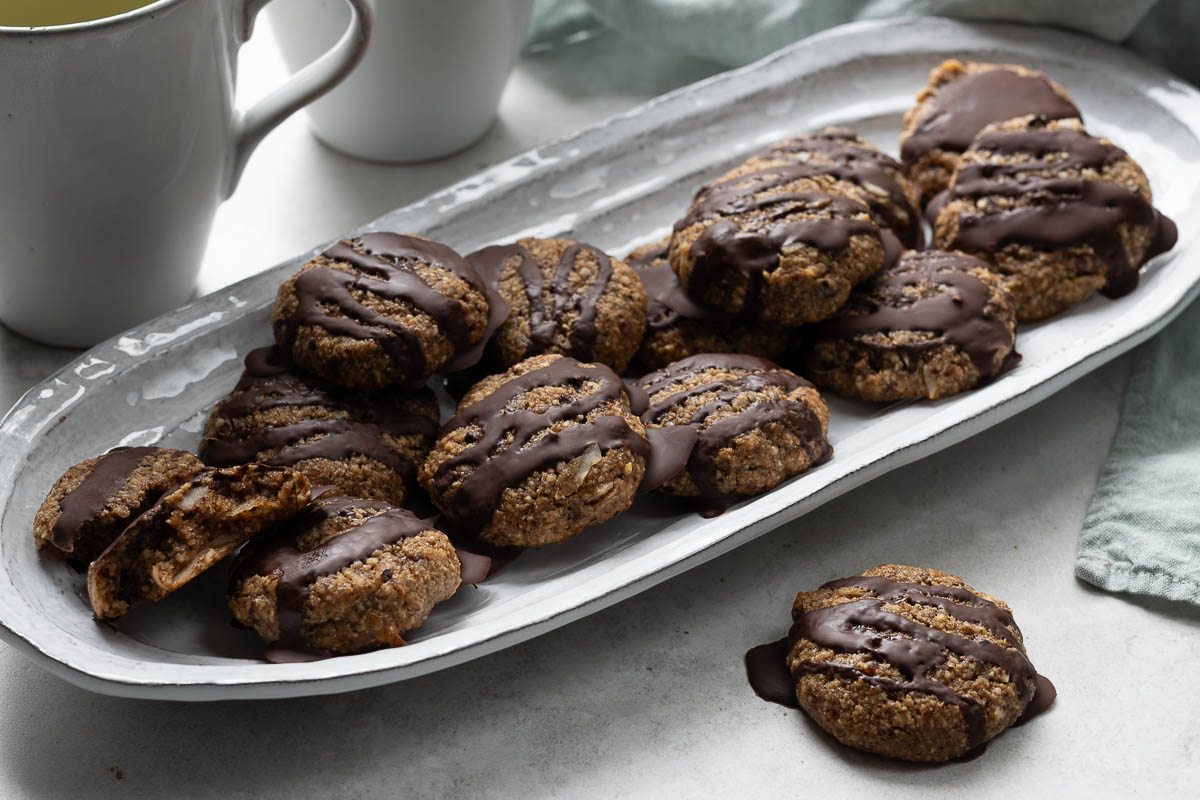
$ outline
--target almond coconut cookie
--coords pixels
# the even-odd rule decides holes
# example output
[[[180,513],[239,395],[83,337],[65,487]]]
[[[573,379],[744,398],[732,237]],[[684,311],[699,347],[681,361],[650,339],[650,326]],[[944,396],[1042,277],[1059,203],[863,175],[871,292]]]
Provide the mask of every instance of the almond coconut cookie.
[[[785,664],[793,680],[795,699],[818,725],[847,746],[911,761],[945,761],[975,750],[1010,726],[1045,709],[1054,699],[1054,687],[1037,673],[1027,655],[1021,633],[1006,604],[965,584],[960,578],[934,570],[886,564],[850,578],[831,581],[815,591],[798,593],[792,610],[794,623],[787,641]]]
[[[828,318],[844,303],[852,288],[897,258],[902,246],[893,234],[877,224],[869,206],[859,200],[859,187],[825,172],[815,175],[812,168],[779,155],[754,156],[697,193],[686,216],[676,223],[669,250],[670,263],[688,294],[701,303],[737,316],[741,320],[794,327]]]
[[[436,435],[439,412],[435,395],[426,387],[413,392],[391,389],[370,391],[341,389],[291,366],[276,347],[254,349],[245,358],[245,370],[229,397],[215,406],[206,425],[200,451],[205,463],[218,467],[255,462],[292,467],[307,477],[314,486],[328,485],[349,496],[380,499],[397,504],[404,502],[415,482],[417,466],[424,460]]]
[[[228,602],[238,622],[254,630],[270,645],[266,656],[272,660],[292,660],[316,649],[341,654],[406,644],[403,635],[423,624],[436,604],[452,597],[460,584],[460,561],[446,536],[407,511],[384,502],[323,495],[277,530],[251,545],[235,567]]]
[[[276,341],[296,364],[335,384],[352,388],[419,387],[435,372],[452,372],[476,364],[490,335],[501,324],[508,309],[467,262],[449,247],[420,237],[390,233],[368,233],[338,243],[309,262],[280,286],[272,319]]]
[[[648,431],[673,430],[675,475],[660,486],[663,492],[696,498],[714,505],[761,493],[829,458],[833,451],[826,438],[830,414],[816,389],[808,381],[766,360],[739,354],[702,354],[679,361],[638,381],[649,401],[641,417]],[[665,459],[656,458],[656,469],[670,470]]]
[[[48,547],[73,563],[85,565],[91,562],[117,538],[130,522],[157,502],[162,495],[193,477],[205,469],[203,462],[191,453],[167,448],[151,447],[117,448],[104,455],[86,460],[70,468],[55,483],[34,519],[34,541],[39,550]]]
[[[175,591],[264,530],[296,514],[309,501],[310,487],[308,479],[291,469],[254,464],[202,472],[161,497],[153,506],[136,518],[88,568],[87,583],[92,609],[99,620],[119,617],[138,604],[158,600]]]
[[[1135,289],[1141,265],[1152,256],[1173,248],[1178,234],[1173,223],[1153,208],[1150,188],[1142,169],[1122,150],[1105,139],[1087,135],[1078,119],[1052,120],[1031,116],[986,126],[963,156],[950,189],[939,204],[934,225],[934,242],[939,248],[960,250],[987,260],[1015,301],[1018,321],[1036,321],[1067,309],[1096,289],[1113,298]]]
[[[771,359],[777,358],[789,348],[793,338],[789,330],[775,326],[744,324],[726,313],[711,309],[695,301],[687,294],[667,260],[670,238],[635,249],[626,259],[641,280],[647,296],[646,331],[637,354],[637,361],[648,369],[660,369],[675,361],[700,353],[743,353]]]
[[[628,390],[618,376],[606,366],[555,355],[541,355],[522,361],[502,374],[486,378],[468,391],[419,472],[419,481],[446,516],[451,534],[476,535],[491,545],[529,547],[562,541],[629,508],[645,472],[650,450],[641,421],[631,411]]]
[[[490,363],[503,370],[526,358],[551,352],[566,355],[581,361],[604,363],[620,373],[628,365],[642,338],[646,321],[646,295],[636,273],[624,263],[587,244],[560,239],[525,238],[512,245],[487,247],[466,258],[507,303],[511,311],[489,344]]]
[[[910,180],[916,184],[925,202],[949,186],[960,156],[971,144],[977,134],[988,124],[1030,115],[1039,115],[1051,119],[1079,118],[1080,113],[1064,89],[1039,72],[1017,65],[979,63],[948,60],[931,71],[929,82],[917,97],[917,104],[905,114],[900,142],[902,163]]]
[[[817,384],[843,395],[873,402],[889,402],[911,398],[939,398],[965,391],[996,375],[1015,358],[1016,311],[1000,277],[992,272],[986,262],[963,254],[930,250],[904,253],[898,263],[855,289],[845,307],[833,318],[817,326],[808,359],[809,375]]]

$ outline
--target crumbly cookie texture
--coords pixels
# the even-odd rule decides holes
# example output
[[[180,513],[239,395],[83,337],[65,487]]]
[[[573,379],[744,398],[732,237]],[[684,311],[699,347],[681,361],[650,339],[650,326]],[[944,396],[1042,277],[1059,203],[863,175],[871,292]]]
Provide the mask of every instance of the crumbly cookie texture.
[[[228,601],[237,621],[255,630],[268,644],[342,654],[406,644],[403,635],[421,626],[436,604],[452,597],[460,583],[460,562],[447,536],[406,511],[384,502],[328,495],[317,498],[299,515],[251,547],[235,568]]]
[[[934,244],[943,249],[956,249],[988,260],[1013,298],[1020,322],[1040,320],[1067,309],[1096,289],[1114,298],[1136,288],[1140,266],[1149,258],[1173,247],[1177,236],[1174,224],[1152,208],[1150,187],[1140,167],[1125,152],[1107,140],[1087,134],[1079,120],[1028,116],[986,126],[963,155],[951,187],[935,206]]]
[[[280,286],[272,318],[277,343],[299,366],[335,384],[352,388],[419,387],[436,371],[450,372],[476,364],[491,332],[499,325],[508,309],[464,259],[447,246],[420,237],[390,233],[370,233],[338,243],[309,262]]]
[[[629,508],[645,472],[649,449],[642,423],[631,410],[628,391],[618,376],[608,367],[556,355],[543,355],[524,360],[502,374],[486,378],[468,391],[419,472],[420,483],[447,517],[448,531],[477,535],[492,545],[528,547],[562,541]]]
[[[309,500],[310,486],[307,478],[288,468],[251,465],[204,471],[161,497],[154,505],[134,520],[88,568],[87,585],[92,607],[97,619],[117,618],[141,603],[160,600],[196,577],[259,533],[297,513]]]
[[[307,477],[314,486],[328,485],[348,496],[379,499],[400,505],[415,485],[417,465],[424,460],[436,434],[439,416],[436,398],[427,387],[411,392],[396,389],[352,390],[339,388],[295,368],[276,347],[254,349],[246,357],[245,370],[229,397],[216,405],[208,418],[201,444],[200,456],[212,467],[256,462],[292,467]]]
[[[510,307],[508,319],[498,330],[488,346],[489,362],[501,371],[526,358],[547,353],[566,355],[581,361],[602,363],[619,372],[625,369],[637,349],[646,325],[646,294],[636,273],[625,263],[588,244],[561,239],[524,238],[511,245],[488,247],[466,257],[484,279],[494,286]]]
[[[1016,309],[1001,280],[983,260],[963,254],[931,250],[906,253],[897,264],[856,288],[846,306],[835,317],[816,327],[808,359],[808,375],[819,385],[843,395],[873,402],[889,402],[913,398],[937,399],[965,391],[998,374],[1014,351],[1016,332]]]
[[[767,325],[743,323],[729,314],[700,304],[687,294],[667,259],[670,241],[669,238],[637,248],[628,255],[626,260],[638,274],[647,294],[646,333],[637,352],[637,362],[648,370],[660,369],[675,361],[701,353],[742,353],[770,359],[779,358],[792,344],[793,336],[789,329]]]
[[[673,460],[683,469],[660,486],[666,493],[712,500],[760,494],[831,456],[832,450],[826,438],[830,413],[817,390],[808,381],[764,359],[735,354],[701,354],[683,360],[643,377],[639,382],[649,401],[642,418],[654,442],[662,429],[675,429]],[[655,467],[662,468],[662,458]]]
[[[152,506],[161,496],[205,469],[203,462],[191,453],[168,448],[138,447],[118,449],[72,466],[54,484],[35,516],[33,534],[37,549],[48,548],[73,563],[85,565],[91,562],[112,543],[132,520]]]
[[[826,731],[849,746],[909,761],[943,761],[960,756],[988,741],[1018,720],[1036,692],[1037,674],[1027,656],[1021,634],[1006,604],[965,584],[960,578],[934,570],[885,564],[865,571],[862,575],[830,582],[815,591],[798,593],[793,609],[794,623],[786,662],[795,681],[798,704]]]
[[[902,162],[909,179],[916,185],[925,202],[949,186],[961,155],[987,124],[1036,114],[1050,119],[1079,118],[1079,112],[1064,89],[1039,72],[1017,65],[981,63],[948,60],[931,71],[929,82],[918,95],[916,105],[904,115],[900,142]]]
[[[686,292],[700,303],[739,317],[742,322],[758,321],[792,327],[828,318],[844,303],[853,287],[898,257],[901,247],[894,234],[878,225],[869,207],[858,199],[859,187],[825,172],[814,174],[810,166],[770,152],[750,159],[699,191],[684,218],[675,224],[668,258]]]

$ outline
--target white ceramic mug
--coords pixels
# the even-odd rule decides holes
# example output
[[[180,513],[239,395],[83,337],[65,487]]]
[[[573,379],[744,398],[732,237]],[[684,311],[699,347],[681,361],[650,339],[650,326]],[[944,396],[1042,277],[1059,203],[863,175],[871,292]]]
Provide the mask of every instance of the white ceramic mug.
[[[315,135],[333,148],[353,156],[385,162],[409,162],[436,158],[465,148],[483,136],[494,119],[500,97],[522,44],[534,0],[370,0],[375,9],[375,44],[345,82],[305,110]],[[271,6],[266,13],[289,68],[295,70],[331,43],[332,32],[344,24],[345,8],[335,0],[298,0]]]
[[[233,106],[237,48],[250,36],[255,16],[270,0],[155,0],[128,12],[92,21],[33,28],[0,27],[0,321],[21,334],[52,344],[84,347],[189,300],[216,208],[233,191],[249,153],[276,124],[342,80],[362,57],[369,36],[373,13],[364,0],[343,0],[348,24],[326,53],[246,112]]]

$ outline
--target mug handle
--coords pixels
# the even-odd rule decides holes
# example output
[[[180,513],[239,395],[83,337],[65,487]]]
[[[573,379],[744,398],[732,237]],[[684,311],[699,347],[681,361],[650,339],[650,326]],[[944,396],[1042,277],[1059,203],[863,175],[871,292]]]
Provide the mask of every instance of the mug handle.
[[[349,75],[364,55],[373,28],[373,9],[367,0],[344,0],[352,11],[349,26],[335,45],[249,109],[235,112],[233,127],[233,150],[224,196],[229,197],[236,187],[250,154],[267,134],[290,115],[327,92]],[[234,18],[238,25],[236,32],[238,44],[244,43],[250,37],[256,16],[272,0],[234,0],[240,13]]]

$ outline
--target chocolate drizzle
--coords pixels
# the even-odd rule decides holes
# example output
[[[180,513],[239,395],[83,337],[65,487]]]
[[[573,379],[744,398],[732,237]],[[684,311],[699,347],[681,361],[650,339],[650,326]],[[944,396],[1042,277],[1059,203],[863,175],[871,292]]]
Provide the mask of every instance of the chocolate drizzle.
[[[276,323],[281,343],[291,347],[301,326],[318,326],[332,335],[376,342],[406,379],[398,382],[410,387],[420,385],[432,371],[416,333],[400,321],[375,311],[355,297],[363,292],[383,299],[407,303],[436,322],[439,331],[454,347],[455,356],[447,363],[433,366],[448,371],[463,369],[477,362],[488,336],[502,322],[508,307],[483,282],[472,267],[449,247],[429,240],[393,233],[371,233],[335,244],[323,254],[327,259],[352,266],[357,272],[345,272],[325,265],[301,271],[293,278],[297,306],[290,316]],[[428,285],[415,268],[420,264],[441,268],[461,278],[489,301],[488,327],[477,337],[472,336],[463,304]],[[341,313],[330,313],[330,306]]]
[[[945,202],[966,197],[982,212],[963,215],[951,246],[978,252],[992,252],[1014,243],[1052,249],[1089,245],[1103,270],[1106,284],[1102,291],[1108,297],[1118,297],[1136,288],[1141,262],[1173,247],[1178,236],[1174,223],[1153,208],[1147,198],[1117,182],[1053,176],[1065,170],[1100,170],[1127,157],[1123,150],[1073,128],[1044,129],[1047,120],[1033,119],[1029,128],[1013,131],[992,130],[980,136],[973,148],[1007,157],[1028,153],[1030,159],[1004,164],[994,162],[962,164]],[[1140,261],[1132,260],[1121,238],[1121,226],[1140,225],[1151,230],[1153,239]],[[986,198],[993,196],[1029,198],[1031,204],[1010,208],[988,207]]]
[[[988,313],[992,290],[982,281],[967,270],[974,267],[986,270],[990,267],[978,258],[932,250],[906,253],[894,268],[880,274],[856,290],[845,310],[819,326],[817,336],[821,339],[849,339],[898,331],[928,331],[937,337],[921,341],[896,343],[890,346],[903,350],[923,350],[947,343],[957,347],[969,356],[981,377],[994,377],[1005,361],[1002,356],[1011,352],[1015,339],[1012,329],[997,313]],[[905,292],[906,288],[931,285],[948,288],[930,296],[916,297]]]
[[[928,113],[901,145],[901,157],[905,164],[913,164],[933,148],[951,152],[963,152],[970,146],[978,133],[990,123],[1030,115],[1039,115],[1051,119],[1078,118],[1081,114],[1071,102],[1056,92],[1050,82],[1040,75],[1022,75],[1010,69],[1001,67],[971,73],[938,87]]]
[[[59,515],[52,529],[52,542],[59,549],[69,554],[74,551],[76,534],[84,524],[96,518],[121,488],[143,459],[155,453],[159,448],[153,447],[136,447],[132,448],[117,448],[99,458],[91,471],[78,486],[59,501]],[[158,498],[148,496],[142,505],[147,509]]]
[[[654,331],[669,328],[681,320],[693,320],[716,323],[722,321],[726,316],[708,308],[693,299],[684,288],[670,265],[665,263],[635,268],[647,295],[647,329]]]
[[[521,244],[488,247],[467,256],[467,260],[493,288],[499,287],[506,265],[513,259],[517,259],[517,274],[523,286],[529,314],[529,340],[521,359],[552,352],[567,355],[582,361],[592,361],[598,334],[596,323],[597,303],[605,291],[613,274],[612,260],[599,249],[583,243],[571,243],[563,252],[548,282],[536,258]],[[596,263],[596,276],[583,292],[575,292],[572,288],[572,275],[578,271],[580,257],[585,253],[590,253]],[[557,334],[564,329],[566,348],[556,342]],[[567,315],[575,312],[575,318],[568,326]]]
[[[306,420],[290,424],[239,431],[235,429],[222,436],[204,438],[200,457],[210,466],[226,466],[259,460],[266,452],[277,451],[264,462],[274,466],[291,466],[308,459],[342,460],[358,454],[383,464],[410,482],[415,478],[416,465],[384,437],[419,436],[428,447],[436,432],[436,420],[407,410],[395,394],[380,392],[373,395],[340,389],[301,373],[288,364],[277,347],[252,350],[245,359],[245,369],[231,396],[214,408],[213,418],[238,419],[278,407],[317,407],[347,412],[351,417]]]
[[[505,382],[491,394],[461,410],[442,427],[442,436],[463,427],[477,430],[466,449],[442,463],[432,477],[433,493],[456,532],[476,534],[488,526],[507,488],[516,487],[531,474],[579,456],[594,443],[602,453],[623,447],[647,460],[650,449],[647,439],[631,428],[623,417],[616,413],[585,417],[608,404],[620,403],[627,389],[614,372],[601,364],[584,364],[566,356]],[[509,407],[518,397],[539,387],[568,386],[587,393],[541,412]],[[561,423],[568,423],[556,431],[552,428]]]
[[[642,378],[639,383],[651,400],[657,395],[670,391],[668,395],[650,405],[640,416],[648,431],[665,427],[686,427],[694,431],[694,442],[689,446],[689,436],[676,436],[666,452],[656,453],[655,473],[675,475],[686,468],[702,498],[720,500],[730,496],[720,490],[716,454],[739,436],[772,423],[782,424],[804,443],[814,464],[828,459],[832,453],[817,415],[804,401],[785,398],[758,401],[736,413],[710,423],[710,416],[731,407],[735,400],[749,392],[759,392],[769,387],[778,387],[785,396],[802,387],[811,387],[810,382],[764,359],[740,354],[702,354],[684,359]],[[659,420],[670,410],[686,403],[689,399],[712,393],[716,396],[694,411],[686,424],[664,426]],[[745,370],[745,374],[733,379],[717,379],[688,388],[675,389],[689,379],[708,370]]]

